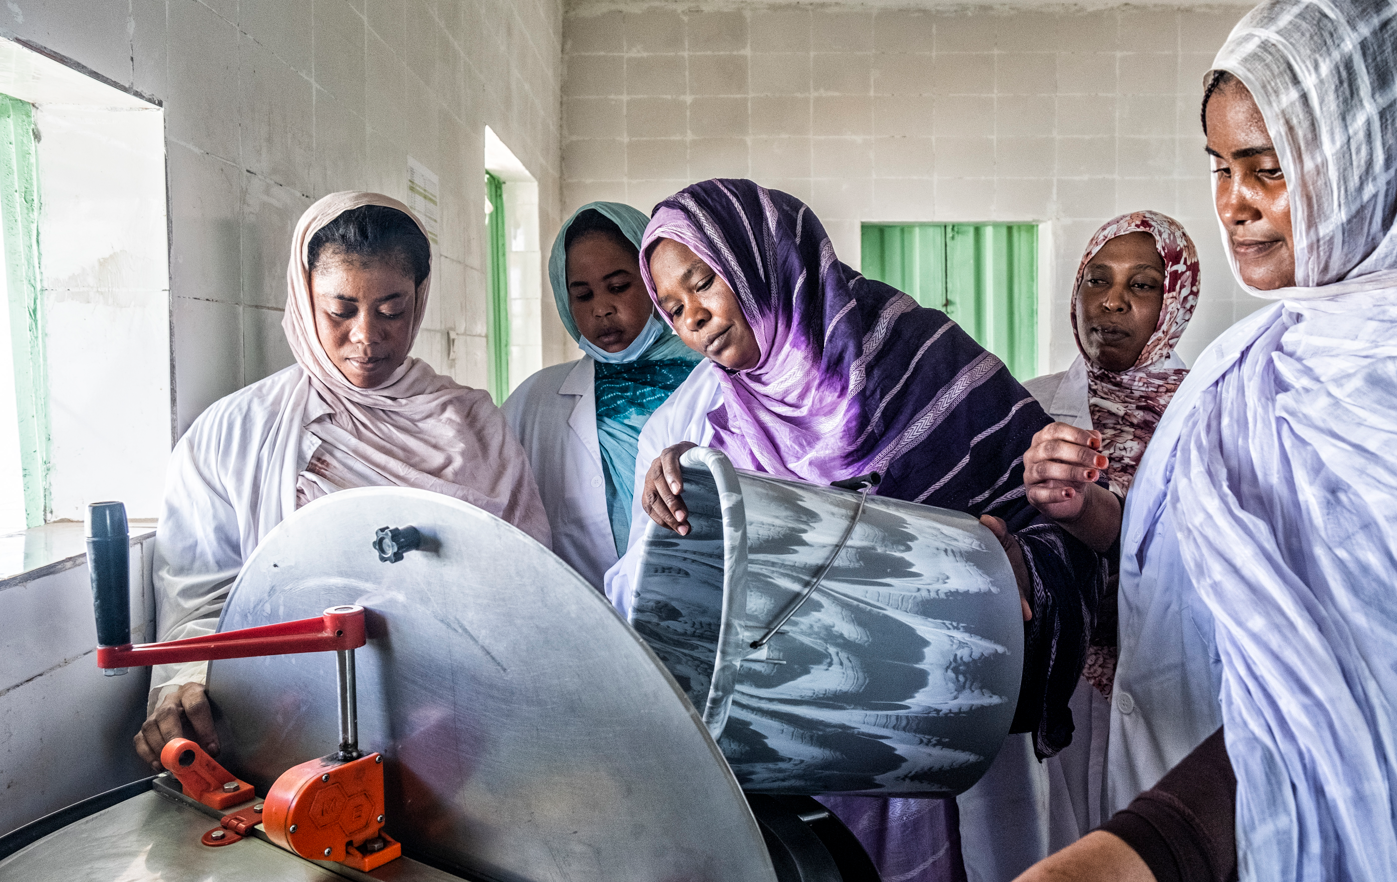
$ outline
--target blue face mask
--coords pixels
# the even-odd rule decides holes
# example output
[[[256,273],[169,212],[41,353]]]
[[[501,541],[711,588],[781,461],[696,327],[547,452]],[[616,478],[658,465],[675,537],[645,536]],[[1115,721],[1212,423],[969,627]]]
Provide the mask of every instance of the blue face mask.
[[[580,348],[598,362],[613,364],[629,363],[637,359],[661,337],[668,332],[668,328],[652,311],[645,326],[635,340],[623,350],[613,353],[603,350],[579,334],[576,339]]]

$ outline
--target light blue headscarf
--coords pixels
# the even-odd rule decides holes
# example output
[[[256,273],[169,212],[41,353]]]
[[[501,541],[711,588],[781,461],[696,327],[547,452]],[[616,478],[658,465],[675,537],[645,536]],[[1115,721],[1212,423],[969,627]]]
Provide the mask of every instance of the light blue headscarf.
[[[571,313],[567,284],[566,257],[566,234],[575,220],[585,211],[595,211],[612,221],[638,250],[649,219],[644,213],[624,204],[595,201],[581,207],[561,227],[552,248],[549,263],[549,275],[559,315],[565,328],[586,354],[595,360],[594,377],[598,438],[606,484],[607,507],[617,554],[624,554],[629,536],[633,485],[640,432],[649,417],[687,377],[702,357],[688,348],[652,310],[647,323],[635,340],[622,351],[610,354],[582,336]],[[639,272],[634,284],[643,286]]]

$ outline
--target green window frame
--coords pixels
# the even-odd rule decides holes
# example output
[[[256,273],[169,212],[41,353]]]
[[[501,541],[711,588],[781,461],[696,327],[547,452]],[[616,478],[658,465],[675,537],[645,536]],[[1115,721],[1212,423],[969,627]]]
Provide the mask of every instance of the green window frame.
[[[0,236],[3,240],[15,393],[27,528],[46,524],[51,505],[49,481],[50,443],[45,345],[38,234],[40,203],[32,104],[0,93]]]
[[[504,181],[488,171],[486,177],[487,200],[491,208],[488,218],[489,278],[489,294],[487,320],[488,389],[496,404],[502,404],[509,393],[510,332],[506,222],[503,193]]]
[[[983,223],[979,224],[865,224],[862,228],[862,272],[866,277],[884,282],[911,295],[921,305],[940,309],[951,317],[979,343],[1000,358],[1019,380],[1037,375],[1038,226],[1034,224]]]

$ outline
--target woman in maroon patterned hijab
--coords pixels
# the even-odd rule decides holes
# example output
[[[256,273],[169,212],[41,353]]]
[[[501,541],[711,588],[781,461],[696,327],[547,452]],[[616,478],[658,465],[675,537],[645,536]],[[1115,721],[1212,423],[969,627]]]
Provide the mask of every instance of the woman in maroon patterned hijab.
[[[1193,242],[1178,222],[1155,211],[1138,211],[1112,219],[1097,231],[1087,248],[1078,269],[1072,296],[1073,333],[1086,364],[1091,424],[1101,435],[1101,451],[1109,461],[1106,472],[1112,491],[1125,495],[1145,448],[1165,408],[1188,371],[1172,355],[1193,314],[1199,295],[1199,263]],[[1093,345],[1087,306],[1094,285],[1100,286],[1103,280],[1090,279],[1093,261],[1110,242],[1133,233],[1147,233],[1164,267],[1160,307],[1154,329],[1134,363],[1122,370],[1105,366],[1097,355],[1101,347]]]

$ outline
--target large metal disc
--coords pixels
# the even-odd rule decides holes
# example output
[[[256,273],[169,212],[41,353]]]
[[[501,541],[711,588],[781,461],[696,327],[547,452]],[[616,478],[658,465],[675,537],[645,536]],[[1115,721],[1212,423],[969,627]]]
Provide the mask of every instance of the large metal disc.
[[[369,644],[356,652],[360,747],[386,754],[390,832],[412,853],[504,882],[774,880],[774,871],[758,827],[727,764],[675,682],[607,602],[576,573],[522,532],[477,508],[437,494],[394,487],[339,492],[305,507],[276,528],[248,559],[223,611],[220,631],[315,616],[330,606],[359,603],[368,613]],[[335,660],[332,652],[212,662],[208,684],[224,730],[221,762],[262,789],[290,766],[333,751],[338,742]],[[372,544],[377,527],[413,525],[423,533],[423,547],[392,564],[380,562]]]

